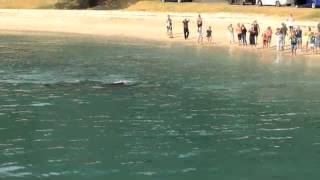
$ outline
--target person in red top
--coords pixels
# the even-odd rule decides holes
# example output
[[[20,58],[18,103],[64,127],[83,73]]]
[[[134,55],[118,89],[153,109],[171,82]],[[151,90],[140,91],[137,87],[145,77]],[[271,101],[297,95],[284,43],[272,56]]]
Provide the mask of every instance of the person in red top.
[[[272,30],[270,26],[269,26],[266,31],[267,41],[267,47],[270,47],[272,36]]]

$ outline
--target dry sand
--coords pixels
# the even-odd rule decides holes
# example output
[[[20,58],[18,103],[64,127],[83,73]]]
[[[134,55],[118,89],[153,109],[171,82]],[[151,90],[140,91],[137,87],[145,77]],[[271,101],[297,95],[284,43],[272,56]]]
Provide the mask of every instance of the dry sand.
[[[167,37],[165,28],[167,15],[166,13],[144,12],[122,11],[106,11],[84,10],[12,10],[2,9],[0,12],[0,31],[21,31],[44,32],[74,33],[83,34],[94,35],[111,36],[125,38],[136,38],[159,41],[170,42],[180,42],[196,44],[197,35],[195,22],[197,17],[196,13],[172,13],[174,38],[171,39]],[[286,17],[281,18],[272,16],[231,14],[225,13],[217,13],[215,14],[202,14],[205,29],[209,26],[213,26],[213,40],[216,45],[229,46],[228,37],[226,29],[229,24],[244,23],[249,27],[253,20],[257,20],[263,32],[267,26],[272,26],[273,30],[285,21]],[[183,39],[182,28],[182,19],[187,18],[191,19],[190,26],[190,39],[186,41]],[[305,28],[308,26],[316,26],[318,22],[297,21],[296,24]],[[260,49],[261,45],[256,47]]]

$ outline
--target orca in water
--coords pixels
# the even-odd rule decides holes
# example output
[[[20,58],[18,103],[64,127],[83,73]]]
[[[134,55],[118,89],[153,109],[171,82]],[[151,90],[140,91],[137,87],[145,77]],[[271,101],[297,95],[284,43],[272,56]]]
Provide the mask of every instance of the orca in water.
[[[115,87],[130,86],[134,85],[131,81],[123,80],[121,80],[109,83],[103,83],[96,81],[89,81],[85,80],[87,81],[80,81],[76,83],[58,82],[60,83],[50,84],[44,84],[45,87],[52,87],[56,86],[65,87],[73,87],[75,88],[79,86],[98,86],[103,88],[110,87]]]

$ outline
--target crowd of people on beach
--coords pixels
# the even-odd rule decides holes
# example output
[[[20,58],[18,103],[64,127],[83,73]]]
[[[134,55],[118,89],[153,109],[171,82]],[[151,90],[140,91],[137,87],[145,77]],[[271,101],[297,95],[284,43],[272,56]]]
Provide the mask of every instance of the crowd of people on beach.
[[[286,23],[281,23],[281,26],[275,29],[275,32],[273,32],[272,27],[268,26],[264,31],[261,31],[260,27],[257,21],[255,20],[250,24],[250,28],[248,30],[245,24],[237,23],[234,29],[233,24],[229,24],[226,29],[226,33],[228,34],[229,44],[236,44],[235,36],[236,36],[238,45],[245,47],[249,45],[252,47],[256,47],[259,41],[258,40],[260,36],[262,40],[262,48],[268,48],[272,47],[271,44],[274,35],[275,42],[275,46],[277,51],[284,51],[286,46],[286,40],[290,41],[289,45],[290,49],[292,55],[296,55],[298,48],[301,52],[303,51],[307,52],[316,53],[320,52],[320,22],[314,30],[309,26],[306,31],[304,35],[302,29],[299,25],[295,25],[294,19],[291,13],[287,19]],[[197,43],[202,44],[204,39],[203,32],[203,20],[200,14],[199,14],[196,20],[197,30]],[[182,21],[184,38],[186,40],[188,39],[190,34],[189,25],[190,19],[187,18]],[[166,23],[168,37],[173,38],[173,22],[169,14]],[[213,27],[209,25],[205,33],[207,42],[209,44],[213,43]],[[303,46],[303,37],[306,37],[305,49]],[[250,36],[247,39],[247,33]]]

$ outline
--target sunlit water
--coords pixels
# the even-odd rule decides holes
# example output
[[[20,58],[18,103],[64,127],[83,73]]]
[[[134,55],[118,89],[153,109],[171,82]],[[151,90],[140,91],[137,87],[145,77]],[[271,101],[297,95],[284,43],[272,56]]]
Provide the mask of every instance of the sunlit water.
[[[116,179],[127,180],[131,179],[188,180],[267,180],[274,179],[285,180],[318,179],[320,175],[320,64],[305,61],[302,57],[293,59],[279,56],[269,53],[265,54],[211,47],[199,48],[174,44],[141,42],[132,40],[118,42],[114,40],[100,38],[62,35],[39,36],[33,35],[0,35],[0,179],[57,179],[61,180],[104,179]]]

